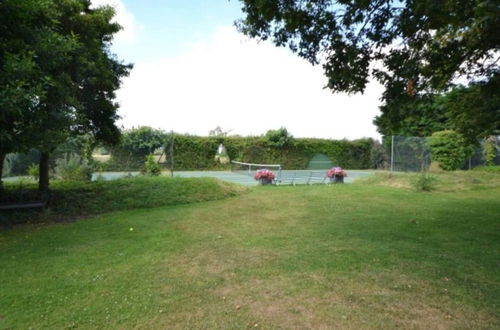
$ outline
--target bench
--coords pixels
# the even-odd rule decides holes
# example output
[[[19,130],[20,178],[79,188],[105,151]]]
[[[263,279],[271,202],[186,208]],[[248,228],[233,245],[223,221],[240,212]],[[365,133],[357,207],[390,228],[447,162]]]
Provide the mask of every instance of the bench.
[[[319,171],[311,171],[307,184],[312,184],[317,183],[319,184],[326,183],[326,180],[327,176],[325,171],[317,172]]]
[[[289,174],[288,172],[286,176],[282,175],[276,182],[281,185],[284,184],[296,185],[297,184],[318,184],[325,183],[326,179],[326,171],[295,171]]]
[[[1,203],[0,206],[0,210],[11,210],[19,209],[40,208],[44,208],[48,202],[44,201],[30,201],[32,202],[27,202],[7,203]]]

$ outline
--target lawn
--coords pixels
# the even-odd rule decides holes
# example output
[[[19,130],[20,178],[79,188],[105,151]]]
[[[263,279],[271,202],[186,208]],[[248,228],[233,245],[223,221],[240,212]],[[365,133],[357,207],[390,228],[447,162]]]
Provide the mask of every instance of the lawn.
[[[406,188],[368,183],[328,186],[258,187],[222,200],[107,213],[79,222],[19,227],[0,232],[0,328],[278,328],[500,328],[500,186],[484,183],[470,182],[471,189],[439,189],[433,192],[416,192]]]

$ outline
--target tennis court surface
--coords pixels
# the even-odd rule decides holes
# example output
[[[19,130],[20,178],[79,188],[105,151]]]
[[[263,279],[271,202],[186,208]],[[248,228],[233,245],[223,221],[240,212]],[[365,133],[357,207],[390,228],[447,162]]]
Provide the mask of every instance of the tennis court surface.
[[[245,174],[228,171],[176,171],[173,176],[180,177],[213,177],[222,180],[236,183],[248,186],[253,186],[258,185],[258,181],[254,180],[253,173]],[[295,184],[308,184],[308,178],[312,176],[321,176],[326,175],[326,170],[281,170],[281,178],[296,178],[294,181]],[[352,170],[347,172],[348,176],[344,178],[345,183],[350,183],[359,178],[368,176],[373,174],[373,171],[363,170]],[[291,180],[286,180],[286,184],[290,184]],[[324,181],[328,183],[328,180]]]

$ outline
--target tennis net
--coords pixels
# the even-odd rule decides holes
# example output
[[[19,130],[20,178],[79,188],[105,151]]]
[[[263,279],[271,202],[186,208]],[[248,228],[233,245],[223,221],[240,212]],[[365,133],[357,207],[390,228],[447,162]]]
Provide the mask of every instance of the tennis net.
[[[265,169],[269,170],[275,173],[277,179],[281,178],[281,165],[277,164],[262,164],[248,163],[236,161],[231,161],[231,171],[239,174],[251,176],[255,176],[255,175],[258,170]]]

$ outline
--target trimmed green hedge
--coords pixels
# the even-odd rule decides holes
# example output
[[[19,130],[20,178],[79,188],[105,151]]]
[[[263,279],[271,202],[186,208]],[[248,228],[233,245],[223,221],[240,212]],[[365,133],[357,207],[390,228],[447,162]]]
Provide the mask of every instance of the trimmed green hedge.
[[[245,162],[265,164],[280,164],[286,169],[306,169],[311,159],[318,154],[323,154],[329,157],[334,165],[352,169],[378,168],[381,164],[374,164],[377,158],[372,156],[375,149],[375,141],[371,139],[361,139],[352,141],[344,140],[334,140],[307,138],[294,138],[284,146],[277,146],[264,136],[244,137],[239,136],[219,137],[210,137],[176,134],[174,138],[174,170],[227,170],[231,166],[227,164],[220,164],[215,158],[216,152],[220,142],[225,145],[229,159]],[[143,155],[132,155],[116,146],[111,152],[111,161],[99,165],[101,170],[108,171],[141,170],[145,160]],[[165,141],[169,141],[170,137],[165,134]]]
[[[363,139],[351,141],[343,140],[311,139],[295,138],[291,144],[283,147],[277,147],[273,145],[264,137],[205,137],[185,135],[176,135],[174,143],[174,155],[175,169],[184,170],[225,169],[228,165],[221,165],[215,159],[216,150],[219,144],[223,143],[231,160],[255,163],[280,164],[286,169],[306,169],[313,156],[320,153],[327,155],[335,165],[350,168],[362,169],[373,168],[377,164],[371,164],[371,154],[374,141],[370,139]]]
[[[174,140],[174,170],[227,170],[231,166],[221,164],[216,161],[215,156],[219,144],[223,143],[231,160],[255,163],[276,164],[281,164],[284,169],[306,169],[311,159],[318,154],[325,154],[331,159],[334,165],[350,169],[359,169],[376,168],[379,164],[373,164],[372,154],[374,146],[374,140],[366,138],[352,141],[344,140],[334,140],[310,138],[294,138],[292,142],[282,147],[278,147],[269,141],[265,136],[251,137],[232,136],[228,137],[206,137],[176,134]],[[111,161],[100,166],[102,170],[140,170],[144,162],[144,157],[140,155],[127,155],[118,148],[113,149]],[[164,141],[168,141],[167,135]]]
[[[334,140],[310,138],[294,138],[292,142],[282,147],[277,146],[269,141],[265,136],[251,137],[232,136],[228,137],[206,137],[176,134],[174,140],[174,170],[227,170],[231,166],[221,164],[216,161],[215,156],[219,144],[223,143],[231,160],[255,163],[280,164],[286,169],[306,169],[311,159],[318,154],[325,154],[330,158],[334,165],[350,169],[360,169],[375,168],[380,164],[375,164],[372,155],[374,148],[374,140],[366,138],[352,141],[344,140]],[[140,155],[130,155],[116,147],[112,152],[112,157],[109,162],[100,165],[102,170],[140,170],[144,163],[144,157]],[[165,141],[170,137],[166,136]]]

